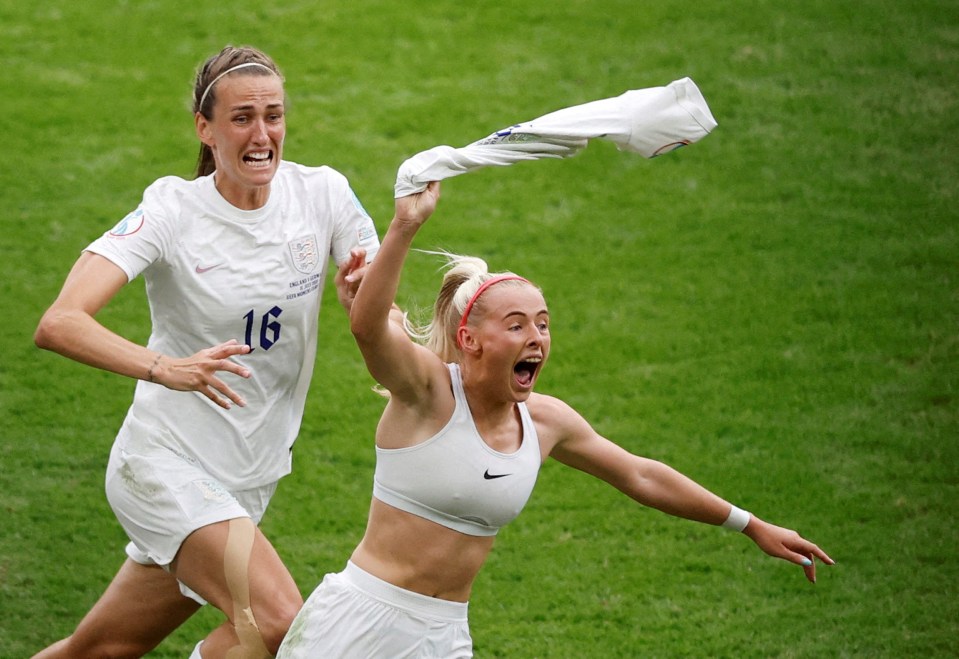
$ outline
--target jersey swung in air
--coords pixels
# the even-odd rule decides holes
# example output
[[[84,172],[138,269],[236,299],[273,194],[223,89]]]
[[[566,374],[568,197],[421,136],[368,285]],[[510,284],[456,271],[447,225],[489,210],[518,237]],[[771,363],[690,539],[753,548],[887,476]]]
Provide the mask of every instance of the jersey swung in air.
[[[393,195],[398,198],[423,190],[429,182],[443,180],[489,166],[508,166],[521,161],[549,158],[566,158],[576,155],[594,138],[612,142],[621,150],[652,158],[698,141],[710,133],[717,124],[700,90],[687,76],[664,86],[627,91],[616,97],[598,100],[558,110],[533,120],[515,124],[460,148],[442,145],[421,152],[404,161],[398,169]]]

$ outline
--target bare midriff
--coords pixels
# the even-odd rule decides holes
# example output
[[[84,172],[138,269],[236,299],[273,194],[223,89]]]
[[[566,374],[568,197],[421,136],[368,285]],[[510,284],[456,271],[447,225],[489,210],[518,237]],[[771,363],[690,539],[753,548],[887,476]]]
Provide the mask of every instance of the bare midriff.
[[[398,509],[373,498],[366,533],[351,557],[351,561],[365,571],[391,584],[410,591],[449,601],[468,602],[473,582],[493,546],[494,536],[471,536]]]

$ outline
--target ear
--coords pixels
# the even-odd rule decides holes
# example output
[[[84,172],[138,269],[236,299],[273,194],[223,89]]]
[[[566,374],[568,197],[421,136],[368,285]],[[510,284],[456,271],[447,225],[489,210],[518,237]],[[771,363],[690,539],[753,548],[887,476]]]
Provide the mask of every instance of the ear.
[[[469,327],[459,327],[456,336],[458,346],[463,353],[478,356],[482,351],[481,347],[472,331]]]
[[[213,136],[212,127],[209,120],[198,111],[195,115],[195,127],[197,136],[202,143],[212,148],[215,144]]]

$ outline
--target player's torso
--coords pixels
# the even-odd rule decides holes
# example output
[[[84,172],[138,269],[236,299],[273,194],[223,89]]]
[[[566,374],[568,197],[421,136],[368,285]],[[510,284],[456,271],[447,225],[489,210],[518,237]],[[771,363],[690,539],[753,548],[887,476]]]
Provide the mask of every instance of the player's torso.
[[[164,256],[145,273],[154,321],[154,337],[162,341],[179,343],[181,351],[196,350],[232,339],[251,345],[251,359],[271,355],[271,361],[300,360],[305,343],[314,336],[330,246],[332,221],[282,188],[273,190],[272,201],[262,212],[223,215],[201,198],[188,198],[179,203],[174,235]]]

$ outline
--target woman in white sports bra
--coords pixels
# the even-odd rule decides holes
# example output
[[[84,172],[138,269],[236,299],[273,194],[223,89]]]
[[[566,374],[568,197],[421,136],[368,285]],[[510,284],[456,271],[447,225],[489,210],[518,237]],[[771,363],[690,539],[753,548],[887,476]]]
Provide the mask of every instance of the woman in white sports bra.
[[[377,464],[368,528],[343,572],[327,575],[300,611],[280,649],[278,657],[470,657],[473,651],[466,615],[472,584],[492,547],[496,531],[520,512],[534,485],[539,466],[548,456],[602,479],[640,503],[672,515],[742,531],[768,554],[802,566],[809,581],[815,581],[815,558],[832,565],[829,555],[791,530],[772,525],[736,507],[662,463],[633,455],[595,432],[577,412],[559,399],[532,391],[550,352],[549,313],[540,289],[514,274],[491,275],[482,260],[451,255],[424,344],[410,338],[413,332],[393,304],[404,262],[417,231],[432,213],[439,197],[439,182],[431,183],[424,192],[397,199],[395,214],[378,254],[361,283],[351,310],[351,328],[371,374],[390,394],[376,432]]]

